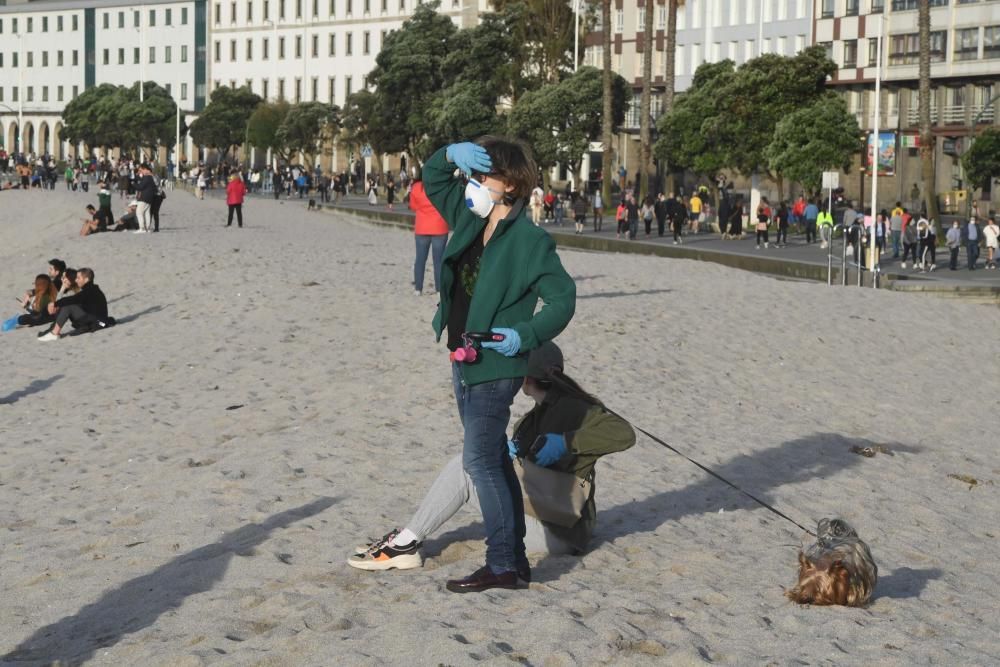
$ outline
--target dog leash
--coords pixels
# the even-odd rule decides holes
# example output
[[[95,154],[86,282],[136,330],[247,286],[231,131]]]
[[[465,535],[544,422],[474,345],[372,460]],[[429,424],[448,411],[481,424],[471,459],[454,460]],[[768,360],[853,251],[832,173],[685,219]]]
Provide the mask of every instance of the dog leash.
[[[713,477],[741,493],[774,514],[788,521],[815,538],[817,534],[796,521],[770,504],[758,498],[699,462],[691,458],[671,445],[621,416],[608,408],[609,413],[614,414],[628,423],[634,428],[652,440],[685,459]]]

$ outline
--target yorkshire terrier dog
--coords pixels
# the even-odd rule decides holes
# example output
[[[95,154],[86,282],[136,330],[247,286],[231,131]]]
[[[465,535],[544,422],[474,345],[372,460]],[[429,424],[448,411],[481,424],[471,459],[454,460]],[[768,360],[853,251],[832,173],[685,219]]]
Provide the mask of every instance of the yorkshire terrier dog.
[[[800,567],[797,585],[785,593],[788,598],[800,604],[827,605],[838,605],[861,607],[869,602],[877,581],[878,569],[867,546],[848,523],[841,519],[822,519],[817,524],[817,541],[798,556]]]

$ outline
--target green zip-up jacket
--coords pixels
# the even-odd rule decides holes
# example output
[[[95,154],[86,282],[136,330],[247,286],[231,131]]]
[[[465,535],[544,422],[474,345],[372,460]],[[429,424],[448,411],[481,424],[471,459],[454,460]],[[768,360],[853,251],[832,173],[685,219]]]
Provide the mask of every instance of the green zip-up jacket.
[[[513,357],[507,357],[485,348],[476,364],[460,364],[464,383],[471,385],[507,378],[524,377],[527,366],[527,353],[544,342],[555,338],[567,325],[575,312],[576,285],[561,264],[554,241],[546,231],[534,225],[526,213],[523,204],[518,204],[499,224],[483,251],[476,287],[471,300],[466,326],[467,331],[488,331],[496,326],[517,330],[521,343],[520,353]],[[446,159],[446,148],[441,148],[423,165],[422,176],[426,195],[453,231],[445,250],[441,274],[440,301],[433,325],[438,341],[447,325],[455,276],[455,267],[461,255],[483,231],[487,221],[471,212],[465,202],[465,182],[454,177],[455,166]],[[545,305],[536,312],[539,299]]]

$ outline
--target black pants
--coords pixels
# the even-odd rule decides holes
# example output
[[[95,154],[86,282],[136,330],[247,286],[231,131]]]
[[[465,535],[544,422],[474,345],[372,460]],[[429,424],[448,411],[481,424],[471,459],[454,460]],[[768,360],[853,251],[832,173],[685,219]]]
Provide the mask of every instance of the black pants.
[[[233,219],[233,215],[234,211],[235,211],[239,228],[243,226],[242,209],[242,204],[229,204],[228,207],[228,216],[227,227],[231,226]]]
[[[683,222],[679,219],[675,219],[672,223],[673,239],[675,241],[680,241]]]
[[[159,232],[159,212],[162,202],[162,200],[158,195],[150,205],[150,215],[153,226],[153,232]]]
[[[950,247],[950,259],[949,268],[952,270],[956,270],[957,268],[960,247]]]
[[[777,235],[776,244],[778,245],[787,244],[787,233],[788,229],[787,225],[779,225],[777,231]]]
[[[602,228],[603,222],[603,211],[595,208],[594,213],[593,223],[595,232],[600,232]]]
[[[903,243],[903,256],[902,261],[904,264],[907,260],[908,256],[912,253],[913,262],[916,263],[918,260],[917,252],[918,253],[918,243]]]
[[[651,232],[652,218],[644,218],[645,234],[648,236]]]
[[[52,322],[55,318],[47,312],[41,313],[31,313],[20,315],[17,321],[20,326],[38,326]]]
[[[274,199],[277,200],[279,199],[281,188],[281,184],[277,184],[273,186],[273,191]]]
[[[928,238],[920,240],[920,256],[922,262],[926,262],[928,259],[932,265],[936,264],[936,237],[928,237]]]
[[[79,329],[86,329],[98,326],[98,319],[94,316],[87,312],[77,304],[61,307],[56,317],[56,323],[61,329],[65,325],[67,321],[71,321],[74,328]]]
[[[658,236],[664,236],[665,230],[665,222],[666,222],[665,218],[657,218],[657,224]]]
[[[805,220],[805,231],[807,243],[812,243],[816,241],[817,231],[816,232],[817,226],[816,220]]]
[[[762,241],[766,244],[769,243],[768,236],[768,232],[767,228],[762,230],[756,230],[756,243],[759,247]]]

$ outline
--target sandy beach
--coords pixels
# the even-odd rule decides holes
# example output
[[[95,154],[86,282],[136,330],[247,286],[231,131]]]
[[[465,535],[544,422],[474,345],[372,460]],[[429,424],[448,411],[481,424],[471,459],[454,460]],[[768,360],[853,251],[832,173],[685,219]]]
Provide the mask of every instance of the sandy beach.
[[[444,590],[445,579],[467,575],[482,564],[481,523],[467,510],[425,544],[425,567],[405,572],[363,573],[343,563],[353,546],[404,524],[438,471],[462,446],[446,350],[430,329],[436,297],[412,295],[413,237],[405,231],[371,227],[336,213],[307,213],[304,201],[251,200],[245,205],[246,227],[225,229],[225,203],[168,192],[158,234],[77,236],[88,194],[56,192],[0,192],[0,276],[8,317],[18,311],[15,300],[54,256],[93,269],[119,327],[43,344],[29,328],[2,334],[0,489],[0,664],[218,665],[719,664],[733,665],[996,664],[1000,661],[1000,607],[998,421],[1000,308],[923,296],[783,281],[694,261],[563,251],[562,260],[579,288],[576,317],[560,339],[569,373],[618,412],[809,527],[827,515],[847,518],[869,545],[881,572],[872,603],[865,609],[798,607],[782,595],[794,581],[803,532],[648,439],[598,464],[598,525],[591,551],[581,557],[532,557],[535,579],[528,590],[459,595]],[[866,459],[850,449],[877,445],[891,451]],[[514,414],[530,408],[521,395]]]

